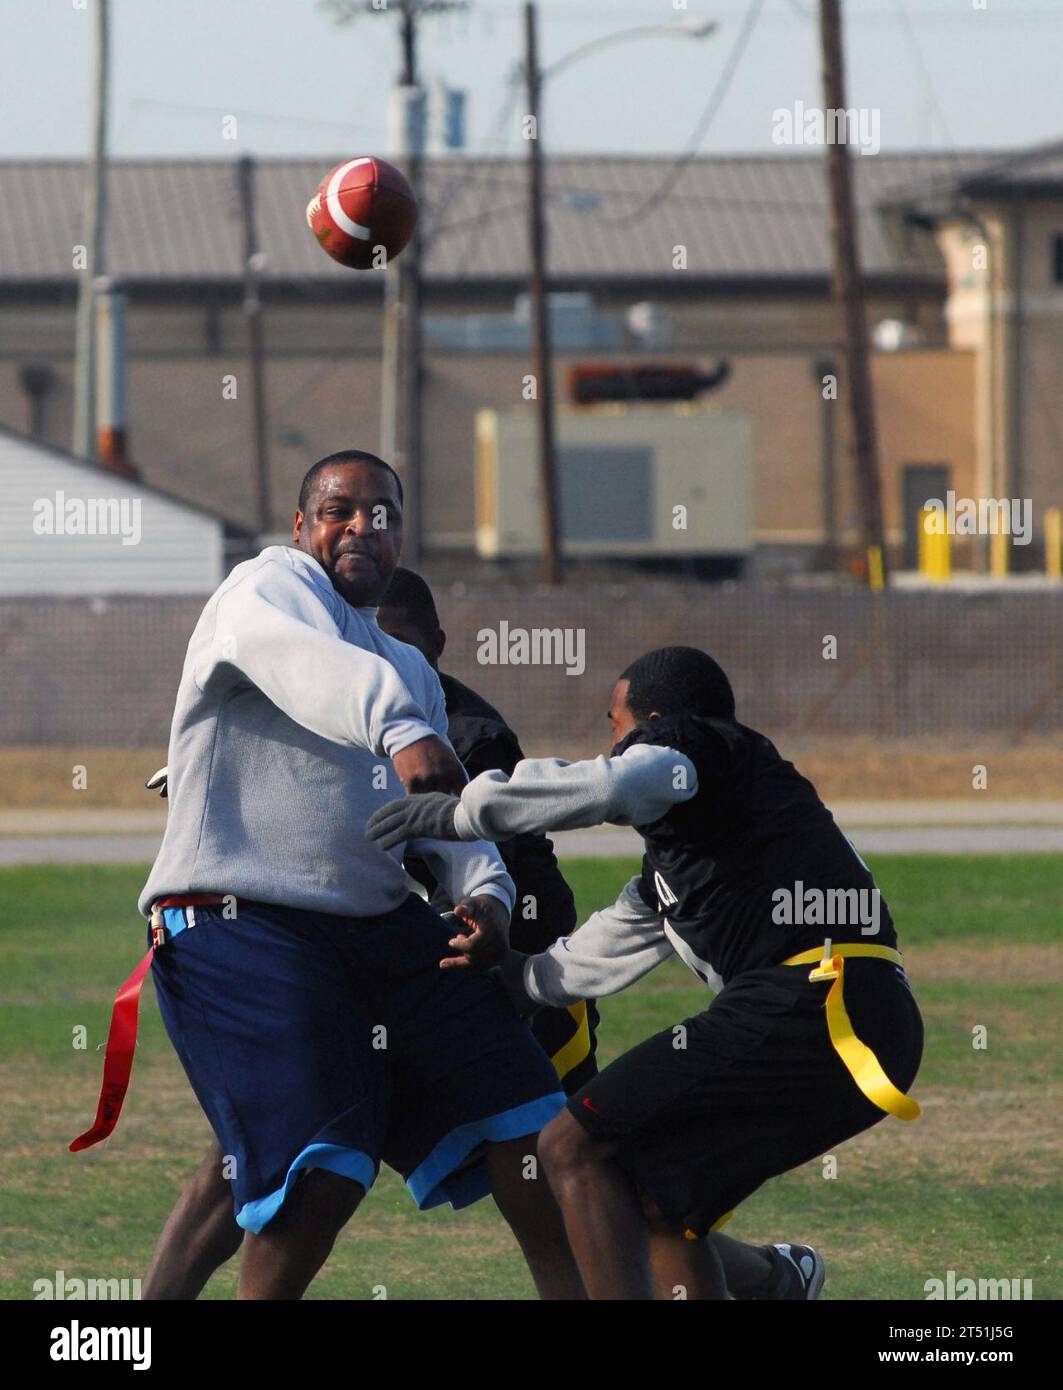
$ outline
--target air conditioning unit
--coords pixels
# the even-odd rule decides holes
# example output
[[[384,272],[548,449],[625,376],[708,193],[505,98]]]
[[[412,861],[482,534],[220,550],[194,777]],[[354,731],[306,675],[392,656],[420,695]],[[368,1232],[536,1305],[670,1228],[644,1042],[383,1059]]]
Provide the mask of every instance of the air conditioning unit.
[[[747,413],[692,404],[665,407],[609,405],[591,408],[559,408],[557,415],[557,476],[563,546],[567,555],[635,557],[742,556],[752,548],[752,421]],[[476,416],[476,549],[484,558],[519,557],[541,553],[542,543],[536,418],[531,407],[504,412],[483,408]]]

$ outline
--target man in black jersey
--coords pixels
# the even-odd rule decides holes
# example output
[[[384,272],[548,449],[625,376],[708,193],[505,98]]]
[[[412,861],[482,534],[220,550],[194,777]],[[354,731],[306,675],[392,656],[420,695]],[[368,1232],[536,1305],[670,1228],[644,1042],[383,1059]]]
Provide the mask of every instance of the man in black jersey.
[[[577,764],[526,760],[511,775],[483,773],[455,797],[435,792],[386,805],[369,820],[368,834],[387,844],[419,834],[465,839],[602,823],[634,824],[646,843],[642,872],[626,886],[613,907],[595,915],[571,937],[530,958],[512,953],[502,972],[521,1007],[615,993],[674,953],[719,994],[710,1008],[643,1042],[588,1083],[542,1133],[539,1152],[559,1202],[585,1286],[592,1298],[649,1299],[661,1281],[661,1250],[692,1297],[725,1298],[721,1252],[746,1259],[751,1280],[758,1253],[722,1237],[686,1243],[698,1253],[682,1261],[678,1230],[703,1238],[767,1179],[796,1167],[892,1114],[912,1120],[919,1109],[907,1094],[922,1055],[922,1023],[901,964],[892,920],[868,870],[809,784],[763,735],[736,722],[732,687],[718,664],[696,649],[676,647],[651,652],[628,667],[614,688],[609,715],[616,741],[610,758]],[[447,968],[470,968],[458,937]]]
[[[424,579],[401,566],[394,573],[376,616],[382,631],[417,648],[437,672],[444,693],[449,738],[470,779],[489,769],[511,774],[524,755],[517,738],[500,713],[482,697],[454,677],[437,669],[446,641],[431,590]],[[517,890],[510,928],[510,946],[524,953],[538,953],[574,930],[578,922],[572,892],[560,871],[550,840],[539,832],[517,834],[499,841],[497,847]],[[542,1007],[531,1021],[532,1032],[554,1063],[566,1093],[571,1095],[596,1074],[595,1050],[598,1015],[594,1005],[581,1000],[561,1008]],[[432,906],[444,913],[454,906],[421,861],[404,859],[406,870],[429,891]]]

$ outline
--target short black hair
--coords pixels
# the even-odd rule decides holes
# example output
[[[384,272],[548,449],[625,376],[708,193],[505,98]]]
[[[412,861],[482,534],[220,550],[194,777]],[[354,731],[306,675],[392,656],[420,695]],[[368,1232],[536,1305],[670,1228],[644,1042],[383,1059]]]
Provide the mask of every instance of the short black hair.
[[[440,623],[433,595],[429,586],[423,578],[409,569],[397,567],[394,571],[388,587],[379,603],[379,607],[400,609],[411,617],[424,635],[430,636],[439,629]]]
[[[654,712],[664,715],[684,713],[725,720],[735,718],[735,701],[733,691],[725,672],[713,658],[699,649],[682,646],[670,646],[653,650],[634,661],[621,674],[619,679],[630,681],[626,702],[636,718],[642,721]]]
[[[298,509],[305,514],[317,479],[321,473],[330,467],[347,463],[368,463],[381,468],[390,473],[396,482],[400,504],[404,501],[402,482],[397,473],[387,462],[370,452],[354,449],[346,449],[331,454],[314,463],[306,473],[299,488]]]

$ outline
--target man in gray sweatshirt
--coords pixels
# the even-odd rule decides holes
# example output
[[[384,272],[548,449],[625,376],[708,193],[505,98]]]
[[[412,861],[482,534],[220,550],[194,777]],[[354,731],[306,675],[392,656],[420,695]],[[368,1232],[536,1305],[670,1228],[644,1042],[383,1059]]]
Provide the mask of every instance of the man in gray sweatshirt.
[[[153,978],[167,1030],[222,1148],[244,1237],[240,1298],[300,1298],[384,1161],[402,1173],[418,1206],[465,1205],[490,1191],[517,1236],[543,1297],[580,1297],[583,1289],[546,1183],[524,1181],[521,1167],[537,1133],[565,1102],[550,1063],[492,979],[438,969],[452,948],[453,928],[407,889],[400,848],[385,850],[365,839],[367,817],[400,790],[457,790],[465,777],[446,739],[446,714],[438,678],[420,653],[379,630],[375,609],[398,560],[402,529],[402,485],[387,463],[351,450],[320,461],[305,478],[293,529],[296,548],[271,547],[236,569],[209,600],[189,643],[173,718],[168,761],[169,816],[163,842],[138,904],[154,928]],[[484,842],[459,845],[423,838],[408,846],[447,888],[469,947],[483,965],[504,953],[514,887],[495,848]]]

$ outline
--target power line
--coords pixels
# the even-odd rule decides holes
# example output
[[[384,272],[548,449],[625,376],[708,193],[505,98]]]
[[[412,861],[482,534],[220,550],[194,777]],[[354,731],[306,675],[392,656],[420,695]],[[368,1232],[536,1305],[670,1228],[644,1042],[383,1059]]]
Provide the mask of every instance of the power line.
[[[705,108],[698,120],[684,150],[673,163],[655,189],[623,217],[602,217],[603,222],[629,224],[638,221],[654,208],[661,198],[667,195],[686,167],[697,155],[701,144],[724,100],[743,57],[764,4],[764,0],[751,0],[743,24],[722,71],[711,93]]]

